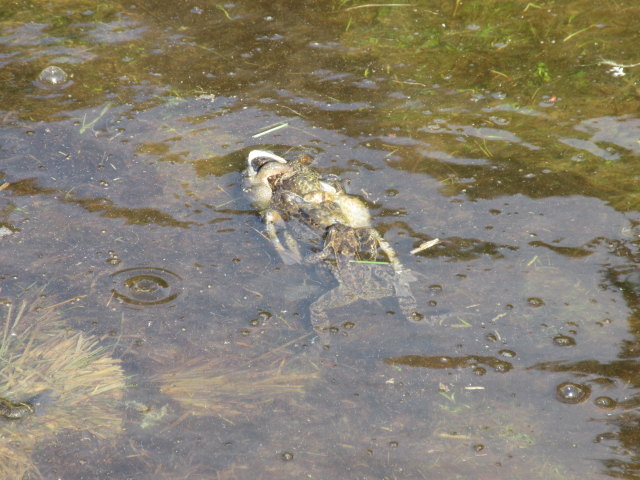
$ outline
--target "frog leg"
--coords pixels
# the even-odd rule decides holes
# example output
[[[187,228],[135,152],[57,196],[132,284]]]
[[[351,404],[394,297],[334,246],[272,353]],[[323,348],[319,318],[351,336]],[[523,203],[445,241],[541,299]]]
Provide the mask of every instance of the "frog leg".
[[[386,255],[393,269],[396,273],[401,272],[405,269],[399,260],[397,254],[393,248],[382,236],[378,231],[371,227],[370,233],[373,238],[378,244],[380,248]]]
[[[291,234],[288,230],[283,230],[282,234],[284,238],[284,242],[289,251],[287,255],[295,261],[292,263],[302,263],[302,255],[300,251],[299,245],[297,241]]]
[[[284,221],[279,213],[273,209],[268,209],[263,214],[266,226],[266,235],[269,240],[285,265],[290,265],[302,262],[302,257],[296,240],[288,233],[284,227]],[[288,249],[283,245],[278,236],[278,230],[276,224],[283,232],[283,236]]]
[[[409,283],[418,280],[410,270],[405,269],[399,260],[397,254],[393,248],[374,228],[372,234],[376,239],[380,247],[387,256],[392,266],[395,273],[393,283],[395,294],[401,310],[406,319],[411,322],[421,322],[425,317],[418,312],[417,302],[413,294]]]
[[[305,263],[309,263],[313,264],[318,263],[326,259],[333,253],[333,249],[329,245],[325,245],[321,251],[314,253],[308,254],[304,259]]]
[[[330,327],[330,322],[327,310],[343,307],[349,305],[359,298],[351,295],[342,288],[338,286],[317,298],[310,306],[310,312],[311,322],[314,327],[324,330]]]
[[[418,311],[417,302],[407,282],[398,281],[394,282],[395,296],[398,302],[401,311],[406,319],[411,322],[418,322],[425,318]]]

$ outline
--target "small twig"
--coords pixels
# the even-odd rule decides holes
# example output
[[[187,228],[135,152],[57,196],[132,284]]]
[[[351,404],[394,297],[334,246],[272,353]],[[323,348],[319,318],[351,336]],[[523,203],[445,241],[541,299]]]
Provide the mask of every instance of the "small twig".
[[[111,295],[106,305],[106,307],[110,307],[109,306],[113,298],[115,298],[115,290],[112,290]]]
[[[226,206],[236,201],[238,199],[233,198],[229,200],[220,204],[215,205],[215,208],[218,209]]]
[[[70,299],[51,305],[46,307],[42,307],[41,310],[45,310],[50,309],[75,301],[86,297],[88,295],[80,295]]]
[[[594,24],[591,25],[575,32],[569,35],[563,39],[563,42],[566,42],[575,36],[597,26]]]
[[[267,351],[255,358],[250,359],[245,365],[245,367],[258,362],[269,355],[275,354],[277,352],[291,345],[301,341],[313,334],[313,332],[309,333],[306,333],[283,344],[278,346],[271,350]]]
[[[393,79],[392,81],[396,83],[410,85],[415,85],[425,87],[427,87],[427,85],[419,82],[409,81],[404,81]]]
[[[631,68],[635,67],[640,66],[640,63],[630,64],[620,64],[614,61],[609,60],[605,59],[603,59],[597,63],[600,65],[607,65],[615,67],[624,68]]]
[[[473,438],[467,435],[458,434],[452,433],[454,434],[444,433],[440,433],[436,435],[441,438],[453,439],[470,440]]]
[[[0,191],[1,191],[9,187],[10,185],[10,183],[9,182],[5,182],[0,185]]]
[[[260,298],[264,296],[259,292],[254,290],[252,290],[248,288],[243,286],[244,287],[240,287],[244,290],[255,295],[255,296]]]
[[[289,110],[298,116],[302,118],[306,118],[304,115],[297,111],[285,105],[279,104],[278,105],[279,107],[288,109]]]
[[[429,241],[424,242],[416,248],[410,251],[410,254],[415,254],[427,249],[428,249],[440,243],[440,240],[437,238],[434,239]]]
[[[229,13],[223,5],[217,4],[216,7],[217,9],[221,10],[228,20],[233,20]]]
[[[542,9],[543,7],[541,6],[530,2],[530,3],[527,4],[523,11],[524,12],[526,12],[529,8],[533,8]]]
[[[391,262],[381,261],[376,261],[356,260],[349,260],[349,263],[368,264],[372,264],[389,265],[390,263]]]
[[[252,134],[252,138],[258,138],[265,135],[289,126],[288,122],[284,122],[266,130],[253,135]]]
[[[394,7],[413,6],[413,4],[403,3],[405,4],[367,4],[356,6],[351,7],[344,9],[344,11],[348,11],[365,8],[387,7]]]
[[[509,80],[509,81],[513,81],[513,79],[507,75],[501,72],[494,70],[489,70],[490,72],[494,74],[505,78]]]
[[[79,131],[80,134],[82,134],[88,129],[93,129],[93,127],[106,113],[111,107],[113,103],[107,103],[96,118],[87,124],[86,121],[86,113],[84,116],[82,121],[82,125]]]
[[[456,16],[461,3],[461,0],[456,0],[453,12],[452,13],[452,18],[455,18]]]

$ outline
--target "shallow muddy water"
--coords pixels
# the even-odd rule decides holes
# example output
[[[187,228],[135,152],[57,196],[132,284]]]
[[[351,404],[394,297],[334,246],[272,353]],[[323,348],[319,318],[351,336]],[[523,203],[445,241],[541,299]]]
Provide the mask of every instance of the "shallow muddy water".
[[[630,0],[595,7],[593,1],[417,1],[381,6],[347,0],[317,1],[166,2],[149,0],[100,3],[79,0],[23,1],[0,6],[0,294],[5,312],[1,397],[38,403],[35,415],[1,424],[0,458],[21,458],[12,468],[14,478],[257,479],[407,479],[426,478],[527,479],[640,478],[638,366],[639,344],[640,147],[638,26],[640,7]],[[264,225],[243,194],[241,173],[253,148],[270,150],[291,159],[308,152],[321,173],[338,175],[371,209],[374,223],[418,280],[411,284],[419,306],[433,322],[407,323],[393,298],[357,302],[331,311],[334,333],[319,332],[310,324],[309,305],[336,284],[332,277],[315,265],[284,265],[263,235]],[[58,394],[66,388],[35,382],[44,367],[34,354],[32,376],[20,378],[34,345],[67,355],[70,335],[89,350],[57,371],[62,384],[90,369],[98,383],[81,396]],[[436,237],[441,243],[414,255],[411,250]],[[91,422],[78,421],[70,412],[94,412]],[[14,350],[9,338],[30,338]],[[98,357],[109,370],[95,367]]]

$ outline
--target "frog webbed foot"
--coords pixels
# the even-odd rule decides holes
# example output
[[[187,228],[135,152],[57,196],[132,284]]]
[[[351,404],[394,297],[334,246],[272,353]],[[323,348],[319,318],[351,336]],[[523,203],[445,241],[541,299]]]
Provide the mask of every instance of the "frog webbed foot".
[[[327,252],[325,250],[321,250],[321,251],[309,254],[304,257],[304,263],[311,264],[317,264],[325,260],[328,256]]]
[[[423,314],[419,313],[416,298],[413,294],[410,283],[416,281],[417,277],[409,269],[395,272],[394,287],[395,295],[401,310],[405,318],[412,323],[421,323],[425,321],[425,317]]]
[[[302,258],[297,241],[291,235],[284,226],[284,221],[279,213],[273,210],[267,210],[263,215],[266,225],[266,233],[269,240],[285,265],[290,265],[302,263]],[[285,245],[280,240],[278,236],[279,230],[281,230]]]
[[[336,287],[317,298],[310,306],[310,312],[311,322],[314,327],[323,330],[329,330],[331,326],[327,311],[343,307],[349,305],[357,300],[346,292],[340,287]]]

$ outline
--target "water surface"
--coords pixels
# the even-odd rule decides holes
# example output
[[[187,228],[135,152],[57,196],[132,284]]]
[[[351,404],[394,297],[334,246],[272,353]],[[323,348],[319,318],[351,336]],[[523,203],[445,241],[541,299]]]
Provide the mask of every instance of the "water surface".
[[[53,306],[67,328],[98,336],[113,357],[120,359],[129,382],[123,403],[113,405],[113,415],[125,417],[125,428],[107,440],[60,429],[57,442],[39,445],[31,459],[44,478],[470,478],[638,478],[637,373],[640,278],[637,271],[640,224],[637,24],[640,10],[631,0],[596,7],[589,1],[527,3],[519,1],[445,2],[428,0],[381,7],[354,1],[240,1],[225,4],[144,0],[104,3],[60,0],[48,3],[22,2],[0,7],[0,122],[0,215],[1,251],[0,294],[7,305],[27,298],[41,306]],[[309,266],[284,266],[261,234],[264,226],[242,194],[240,173],[251,148],[269,149],[290,158],[307,151],[321,171],[338,175],[370,205],[375,224],[419,279],[413,286],[419,305],[439,318],[434,326],[406,323],[393,299],[357,303],[333,312],[338,331],[329,341],[312,329],[308,309],[313,300],[334,286],[332,278]],[[59,66],[68,76],[52,83],[38,76],[48,66]],[[413,256],[410,250],[435,237],[441,244]]]

